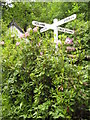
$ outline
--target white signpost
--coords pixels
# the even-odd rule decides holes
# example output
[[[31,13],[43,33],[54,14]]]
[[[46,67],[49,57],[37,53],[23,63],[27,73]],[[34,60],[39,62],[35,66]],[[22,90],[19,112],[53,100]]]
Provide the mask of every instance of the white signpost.
[[[73,20],[76,18],[76,14],[74,14],[66,18],[59,21],[56,19],[53,20],[53,24],[47,24],[42,22],[32,21],[32,24],[39,27],[43,27],[40,31],[40,32],[44,32],[50,29],[54,30],[54,42],[57,42],[58,40],[58,31],[64,32],[72,34],[74,34],[74,30],[71,30],[66,28],[58,27],[58,26]]]

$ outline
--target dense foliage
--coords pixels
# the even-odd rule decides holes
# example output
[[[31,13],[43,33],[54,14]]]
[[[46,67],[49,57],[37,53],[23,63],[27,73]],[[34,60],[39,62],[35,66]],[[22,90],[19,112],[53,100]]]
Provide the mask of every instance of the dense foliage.
[[[2,16],[3,20],[7,22],[8,25],[13,19],[17,22],[20,27],[26,29],[29,25],[32,26],[32,21],[35,20],[44,22],[48,23],[52,23],[54,18],[60,19],[59,20],[69,16],[75,13],[79,15],[78,18],[82,16],[81,15],[84,17],[80,19],[86,21],[88,20],[88,3],[76,3],[70,2],[72,3],[59,2],[53,3],[55,2],[38,2],[40,3],[36,2],[30,2],[32,3],[24,2],[26,3],[21,2],[17,3],[19,2],[14,2],[13,5],[13,7],[9,7],[9,6],[4,4],[2,8]]]
[[[7,6],[3,6],[2,10],[3,14],[2,18],[3,18],[2,24],[4,24],[3,29],[1,45],[2,45],[2,82],[3,80],[2,89],[2,99],[3,97],[2,106],[2,114],[3,112],[2,120],[22,120],[35,119],[33,120],[42,119],[51,120],[55,119],[59,120],[68,119],[74,120],[85,119],[89,120],[89,111],[90,107],[89,102],[89,95],[90,89],[89,91],[88,72],[88,62],[84,61],[85,57],[88,53],[87,51],[88,49],[89,33],[88,26],[88,14],[87,3],[13,3],[15,7],[11,8]],[[77,19],[71,22],[64,25],[65,27],[76,30],[74,35],[69,35],[65,33],[59,33],[59,38],[61,41],[61,43],[54,43],[53,34],[52,32],[51,35],[48,31],[44,34],[40,34],[39,29],[35,30],[36,29],[30,29],[29,33],[26,37],[25,35],[21,38],[17,38],[17,36],[12,37],[10,33],[5,35],[4,28],[6,31],[5,20],[7,24],[14,18],[18,21],[23,28],[26,26],[33,26],[28,22],[32,22],[32,20],[44,21],[48,23],[52,23],[53,18],[57,17],[59,19],[70,15],[77,12]],[[73,40],[72,44],[67,42],[67,40]],[[25,42],[25,36],[29,41],[30,42]],[[23,16],[26,14],[26,17]],[[16,11],[21,10],[18,12]],[[65,43],[66,40],[66,45]]]

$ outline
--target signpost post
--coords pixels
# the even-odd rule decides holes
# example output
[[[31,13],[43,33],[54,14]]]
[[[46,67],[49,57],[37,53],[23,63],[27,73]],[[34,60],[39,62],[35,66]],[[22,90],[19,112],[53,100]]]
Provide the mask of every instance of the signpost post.
[[[58,27],[58,26],[71,21],[75,19],[76,19],[76,14],[74,14],[70,16],[65,18],[66,19],[63,19],[59,21],[56,19],[53,20],[53,24],[47,24],[42,22],[32,21],[32,24],[39,27],[43,27],[42,28],[40,31],[40,32],[44,32],[50,29],[54,30],[54,42],[57,42],[58,40],[58,31],[64,32],[72,34],[74,34],[74,30],[71,30],[66,28]]]
[[[56,25],[58,21],[59,20],[55,19],[53,20],[54,24],[54,42],[57,42],[58,40],[58,29]]]

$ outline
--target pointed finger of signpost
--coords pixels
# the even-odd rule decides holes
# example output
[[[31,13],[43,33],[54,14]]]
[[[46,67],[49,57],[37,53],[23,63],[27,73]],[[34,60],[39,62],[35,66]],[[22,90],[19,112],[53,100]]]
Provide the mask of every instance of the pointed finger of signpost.
[[[64,32],[72,34],[74,34],[74,30],[71,30],[66,28],[58,27],[58,31]]]
[[[45,27],[40,30],[41,33],[47,31],[47,30],[50,29]]]
[[[66,19],[63,19],[57,22],[56,26],[58,26],[68,22],[74,20],[76,18],[76,14],[74,14],[70,16],[65,18]]]
[[[46,25],[46,23],[38,22],[36,21],[32,21],[32,24],[35,26],[41,27],[45,27]]]

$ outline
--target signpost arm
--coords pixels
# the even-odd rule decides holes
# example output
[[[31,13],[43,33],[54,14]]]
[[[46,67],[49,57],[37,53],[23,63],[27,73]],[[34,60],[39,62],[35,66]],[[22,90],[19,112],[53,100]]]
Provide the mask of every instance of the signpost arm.
[[[56,26],[58,26],[71,21],[75,19],[76,18],[76,14],[74,14],[70,16],[61,20],[57,22]]]
[[[58,31],[64,32],[72,34],[74,34],[74,30],[71,30],[66,28],[58,27]]]

